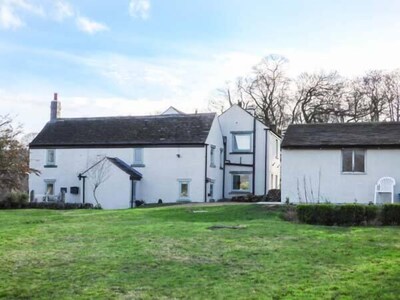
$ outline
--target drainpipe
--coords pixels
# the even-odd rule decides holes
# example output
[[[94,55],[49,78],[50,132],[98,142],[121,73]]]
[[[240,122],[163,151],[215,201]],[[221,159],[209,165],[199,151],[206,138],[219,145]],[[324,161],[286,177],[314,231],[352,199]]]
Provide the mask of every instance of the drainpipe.
[[[130,178],[131,184],[131,195],[130,204],[130,208],[133,208],[134,200],[134,181],[132,177]]]
[[[255,170],[256,152],[256,119],[254,115],[253,117],[253,160],[252,167],[253,171],[252,190],[253,195],[255,195],[255,181],[256,177],[255,174]]]
[[[268,129],[264,129],[265,131],[265,155],[264,160],[265,158],[264,175],[264,195],[268,194],[267,193],[267,182],[268,164],[268,158],[267,160],[268,154]]]
[[[225,169],[226,155],[227,151],[226,147],[227,143],[227,138],[225,135],[223,138],[223,148],[224,146],[223,153],[223,175],[222,190],[223,188],[222,194],[222,198],[225,199]]]
[[[207,202],[207,171],[208,169],[207,162],[208,164],[207,160],[208,144],[205,144],[205,172],[204,189],[204,202]]]
[[[81,175],[83,174],[79,174],[78,177],[81,182],[81,180],[83,181],[82,184],[82,203],[85,204],[85,179],[88,177],[86,176]]]

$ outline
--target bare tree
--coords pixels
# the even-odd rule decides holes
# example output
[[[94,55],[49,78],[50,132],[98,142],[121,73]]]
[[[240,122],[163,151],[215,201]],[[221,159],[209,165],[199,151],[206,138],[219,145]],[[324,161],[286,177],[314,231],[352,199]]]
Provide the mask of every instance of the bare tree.
[[[385,83],[385,77],[383,71],[377,70],[373,70],[365,74],[362,78],[362,83],[363,93],[366,101],[368,105],[369,113],[369,120],[373,122],[379,122],[384,114],[388,104],[388,96],[387,89]]]
[[[100,204],[97,197],[97,193],[96,193],[99,187],[110,178],[110,163],[106,156],[104,157],[90,167],[87,171],[87,175],[89,179],[92,186],[92,192],[97,206],[100,206]]]
[[[385,75],[385,84],[387,96],[388,104],[388,108],[387,115],[390,121],[394,121],[399,122],[400,120],[400,70],[395,70]]]
[[[268,125],[275,125],[279,128],[284,127],[289,119],[286,111],[288,104],[289,77],[286,74],[286,65],[288,62],[286,58],[278,55],[271,55],[266,57],[257,65],[253,67],[253,74],[240,82],[239,88],[250,102],[256,105],[256,114],[258,118]]]
[[[296,89],[294,96],[291,121],[294,123],[320,123],[332,121],[340,117],[341,113],[337,113],[341,110],[341,103],[344,93],[344,82],[337,72],[331,72],[329,73],[321,72],[319,73],[303,73],[296,79]]]

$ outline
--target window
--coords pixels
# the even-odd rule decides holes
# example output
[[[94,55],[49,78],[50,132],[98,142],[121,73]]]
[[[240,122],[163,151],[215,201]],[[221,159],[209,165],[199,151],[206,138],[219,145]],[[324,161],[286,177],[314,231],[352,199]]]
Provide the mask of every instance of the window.
[[[220,168],[223,169],[224,165],[224,149],[220,148]]]
[[[187,179],[183,180],[179,180],[179,199],[182,200],[188,200],[190,197],[190,180],[186,180]]]
[[[55,149],[48,149],[47,152],[46,164],[52,166],[56,164],[56,156]]]
[[[232,133],[232,148],[233,152],[251,152],[252,150],[252,134],[250,133]]]
[[[279,186],[278,175],[275,175],[275,188],[278,189],[279,189]]]
[[[214,197],[214,183],[210,183],[210,186],[209,197],[212,198]]]
[[[134,165],[143,165],[143,148],[135,148],[134,151]]]
[[[250,174],[234,174],[232,175],[233,183],[232,190],[234,191],[245,192],[249,192],[250,190]]]
[[[271,189],[275,188],[274,187],[274,176],[275,175],[271,174]]]
[[[53,196],[54,195],[55,187],[55,180],[45,180],[45,194],[49,196]]]
[[[210,167],[213,167],[214,169],[215,165],[215,151],[216,147],[213,145],[211,145],[210,152]]]
[[[275,141],[275,157],[278,158],[279,158],[279,141],[277,138]]]
[[[342,152],[342,172],[349,173],[364,173],[365,171],[365,151],[361,149],[343,149]]]

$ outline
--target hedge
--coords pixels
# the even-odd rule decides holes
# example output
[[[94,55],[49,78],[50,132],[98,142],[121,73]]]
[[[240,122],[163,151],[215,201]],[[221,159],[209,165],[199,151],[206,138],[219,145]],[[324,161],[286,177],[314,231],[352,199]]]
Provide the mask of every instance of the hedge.
[[[400,204],[386,204],[382,206],[381,216],[381,220],[383,225],[400,225]]]
[[[57,209],[61,210],[74,209],[86,209],[101,208],[89,203],[84,203],[86,204],[78,203],[51,202],[28,202],[28,195],[25,193],[13,192],[6,195],[3,200],[0,201],[0,209]]]
[[[330,226],[334,225],[345,226],[355,226],[372,224],[393,225],[400,225],[400,204],[386,204],[382,206],[353,204],[336,205],[330,204],[307,204],[303,205],[298,205],[296,209],[298,219],[301,222],[309,224],[326,225]]]

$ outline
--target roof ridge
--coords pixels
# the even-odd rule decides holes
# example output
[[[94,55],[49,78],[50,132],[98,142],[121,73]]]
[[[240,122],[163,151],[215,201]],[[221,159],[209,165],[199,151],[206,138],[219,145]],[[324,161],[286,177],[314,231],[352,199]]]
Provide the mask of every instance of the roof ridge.
[[[287,127],[294,126],[328,126],[339,125],[346,126],[365,125],[386,125],[391,124],[396,125],[400,125],[400,122],[394,121],[387,121],[373,122],[369,122],[365,121],[367,122],[349,122],[341,123],[343,122],[329,123],[313,123],[293,124],[289,124],[289,126]]]
[[[79,117],[63,118],[59,118],[55,121],[76,120],[100,120],[115,119],[119,119],[148,118],[181,118],[198,116],[213,115],[217,115],[214,111],[209,113],[202,113],[182,114],[178,114],[158,115],[149,115],[129,116],[108,116],[88,117]]]

